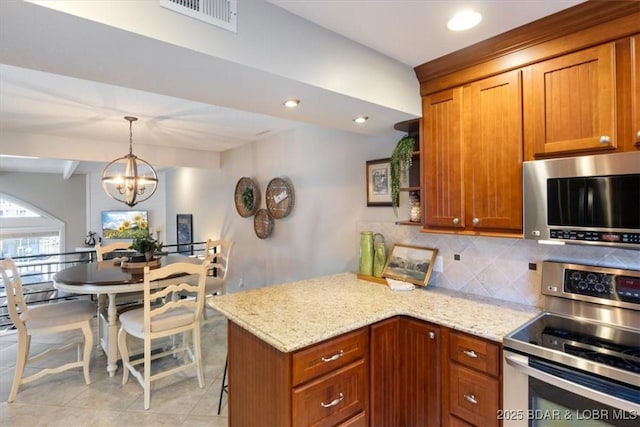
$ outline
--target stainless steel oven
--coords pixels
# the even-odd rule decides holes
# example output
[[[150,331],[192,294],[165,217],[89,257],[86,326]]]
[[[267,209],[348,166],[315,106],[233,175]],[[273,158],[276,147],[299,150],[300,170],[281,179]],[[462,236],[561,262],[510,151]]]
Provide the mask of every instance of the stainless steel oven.
[[[504,338],[503,406],[498,415],[504,426],[640,426],[640,271],[628,270],[545,261],[542,272],[542,291],[544,298],[544,312]]]

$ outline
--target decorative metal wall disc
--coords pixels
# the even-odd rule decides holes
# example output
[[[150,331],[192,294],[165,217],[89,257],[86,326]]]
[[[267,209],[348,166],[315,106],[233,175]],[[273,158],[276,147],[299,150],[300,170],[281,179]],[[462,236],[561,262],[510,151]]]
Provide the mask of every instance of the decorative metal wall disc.
[[[266,202],[267,208],[272,217],[276,219],[280,219],[288,216],[293,208],[295,201],[293,186],[283,178],[273,178],[268,184],[266,192]]]
[[[260,193],[256,183],[251,178],[245,177],[241,177],[236,186],[234,198],[236,208],[240,216],[245,217],[249,217],[257,211],[260,203]]]
[[[274,220],[266,209],[262,208],[255,213],[254,219],[254,230],[256,234],[260,239],[264,239],[268,237],[272,234],[274,225]]]

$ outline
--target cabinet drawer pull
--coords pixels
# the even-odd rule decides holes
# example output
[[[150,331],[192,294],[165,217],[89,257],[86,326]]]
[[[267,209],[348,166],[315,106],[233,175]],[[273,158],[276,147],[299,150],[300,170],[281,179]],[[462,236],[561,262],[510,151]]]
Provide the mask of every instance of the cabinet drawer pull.
[[[474,226],[475,225],[478,225],[480,223],[480,219],[478,218],[473,218],[472,222]]]
[[[457,218],[454,218],[452,222],[454,223],[452,224],[458,225],[460,223],[460,219],[456,217]]]
[[[322,362],[329,362],[334,361],[338,359],[344,355],[344,351],[342,350],[339,351],[339,352],[329,357],[324,357],[324,356],[321,358]]]
[[[476,399],[475,395],[471,394],[465,394],[464,397],[467,401],[473,404],[478,404],[478,400]]]
[[[478,358],[478,355],[472,350],[463,350],[463,353],[467,356],[471,358]]]
[[[338,398],[337,398],[332,401],[328,403],[321,402],[321,406],[324,408],[329,408],[335,406],[341,402],[344,398],[344,397],[343,393],[339,393],[339,394]]]
[[[600,138],[600,143],[603,144],[608,144],[612,141],[611,140],[610,136],[604,135],[603,134]]]

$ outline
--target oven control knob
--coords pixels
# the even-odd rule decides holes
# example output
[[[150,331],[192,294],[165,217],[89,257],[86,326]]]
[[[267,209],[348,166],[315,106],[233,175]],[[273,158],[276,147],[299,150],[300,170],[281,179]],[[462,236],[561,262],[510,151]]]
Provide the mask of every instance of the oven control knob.
[[[586,281],[582,280],[578,283],[578,288],[582,290],[586,290],[588,287],[588,283]]]
[[[587,276],[587,281],[590,283],[595,283],[597,281],[597,277],[596,274],[592,273],[589,273]]]
[[[605,285],[601,283],[597,283],[595,286],[595,290],[600,293],[604,292],[605,288]]]

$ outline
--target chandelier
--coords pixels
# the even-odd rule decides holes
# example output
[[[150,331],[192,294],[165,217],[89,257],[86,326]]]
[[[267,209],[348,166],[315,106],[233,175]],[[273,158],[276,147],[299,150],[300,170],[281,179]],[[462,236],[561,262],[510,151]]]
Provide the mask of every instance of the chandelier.
[[[157,188],[158,182],[157,174],[151,165],[147,162],[139,158],[132,153],[132,123],[138,120],[136,117],[126,116],[123,118],[129,122],[130,133],[129,144],[129,154],[114,160],[105,167],[102,174],[102,186],[106,193],[113,199],[132,207],[139,203],[148,199],[154,194]]]

